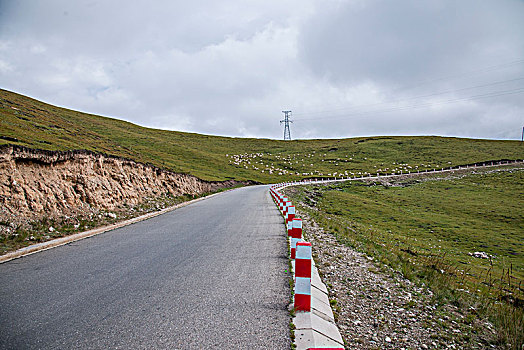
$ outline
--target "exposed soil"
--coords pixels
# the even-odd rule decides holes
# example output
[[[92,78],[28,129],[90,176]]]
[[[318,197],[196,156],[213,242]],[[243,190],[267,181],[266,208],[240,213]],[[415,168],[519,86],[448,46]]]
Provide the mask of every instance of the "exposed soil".
[[[2,146],[0,152],[0,241],[41,241],[57,236],[56,230],[58,225],[71,227],[71,231],[80,230],[137,215],[145,212],[163,208],[191,198],[222,189],[250,183],[231,180],[222,182],[205,181],[191,175],[176,173],[147,164],[139,163],[132,160],[82,150],[62,152],[37,150],[18,146]],[[2,253],[9,249],[18,248],[19,243],[10,248],[4,247]]]

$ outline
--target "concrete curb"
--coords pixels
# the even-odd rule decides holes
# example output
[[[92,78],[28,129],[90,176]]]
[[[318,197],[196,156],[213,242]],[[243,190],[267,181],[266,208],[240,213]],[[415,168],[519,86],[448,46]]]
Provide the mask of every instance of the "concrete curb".
[[[50,249],[90,237],[116,229],[149,219],[169,212],[174,210],[212,197],[235,189],[228,189],[228,190],[195,199],[172,206],[164,209],[110,225],[101,227],[67,236],[36,244],[25,247],[1,256],[0,257],[0,264],[25,256]]]
[[[329,300],[328,291],[321,279],[315,264],[314,259],[311,259],[312,264],[311,277],[311,312],[300,311],[296,311],[292,321],[295,327],[294,333],[295,337],[294,343],[297,350],[303,350],[319,348],[330,349],[344,349],[344,343],[335,321],[332,309]],[[295,260],[291,259],[292,271],[292,275],[295,276]],[[293,237],[288,237],[289,245],[292,248],[292,241]],[[291,184],[285,184],[276,191],[281,189],[293,185]]]
[[[297,350],[305,350],[313,348],[331,348],[344,349],[344,343],[334,319],[334,317],[329,300],[327,288],[322,281],[313,260],[312,275],[311,312],[297,312],[293,320],[295,327],[295,344]],[[294,272],[295,262],[292,260],[292,267]]]

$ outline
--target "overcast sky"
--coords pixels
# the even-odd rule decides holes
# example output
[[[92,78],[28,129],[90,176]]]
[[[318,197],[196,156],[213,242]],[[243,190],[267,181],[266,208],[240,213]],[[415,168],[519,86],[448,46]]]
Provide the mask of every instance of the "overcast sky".
[[[251,0],[154,1],[124,0],[103,1],[83,0],[0,0],[0,87],[68,108],[123,119],[143,126],[227,136],[282,138],[282,110],[293,110],[291,138],[333,138],[372,135],[435,135],[501,139],[520,139],[524,120],[524,0],[518,0],[401,0]]]

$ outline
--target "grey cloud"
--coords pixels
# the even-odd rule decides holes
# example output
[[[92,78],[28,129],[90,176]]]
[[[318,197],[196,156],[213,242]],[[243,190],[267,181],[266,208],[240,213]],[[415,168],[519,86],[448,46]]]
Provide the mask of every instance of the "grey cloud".
[[[298,58],[318,80],[327,81],[339,91],[348,91],[345,100],[323,109],[305,105],[298,109],[297,119],[305,119],[301,124],[309,124],[314,133],[325,134],[329,128],[339,128],[331,135],[400,134],[434,134],[477,137],[515,138],[523,121],[514,111],[524,109],[522,95],[510,95],[487,99],[467,99],[471,97],[497,91],[509,91],[524,87],[523,80],[472,89],[466,88],[524,77],[524,1],[400,1],[372,0],[361,1],[333,2],[308,20],[300,31]],[[361,94],[350,91],[367,85],[373,87],[374,93]],[[325,110],[325,113],[309,115],[308,111]],[[417,96],[429,96],[421,99],[412,99]],[[456,91],[442,95],[442,91]],[[428,108],[416,108],[426,104]],[[343,106],[356,108],[336,108]]]
[[[326,8],[303,27],[300,43],[300,56],[317,75],[327,77],[337,83],[353,84],[366,79],[393,86],[421,81],[433,76],[447,75],[454,72],[466,71],[471,67],[481,67],[496,63],[523,57],[524,49],[522,18],[524,11],[524,1],[473,1],[433,0],[420,2],[415,0],[399,1],[371,0],[363,2],[345,2]]]
[[[116,117],[147,126],[221,135],[281,138],[280,110],[290,108],[296,113],[296,121],[292,126],[292,137],[346,137],[370,134],[432,134],[500,138],[513,137],[524,113],[522,95],[509,95],[490,100],[441,103],[447,99],[467,97],[468,93],[493,92],[493,87],[389,104],[382,103],[523,76],[524,64],[514,64],[453,80],[437,78],[502,63],[509,58],[524,58],[523,2],[510,0],[478,2],[474,1],[322,1],[318,0],[270,1],[86,1],[49,0],[45,1],[0,1],[0,79],[2,87],[56,104],[93,113]],[[377,110],[430,102],[434,104],[431,108],[402,110],[375,114],[358,106],[378,104]],[[522,80],[496,88],[524,86]]]

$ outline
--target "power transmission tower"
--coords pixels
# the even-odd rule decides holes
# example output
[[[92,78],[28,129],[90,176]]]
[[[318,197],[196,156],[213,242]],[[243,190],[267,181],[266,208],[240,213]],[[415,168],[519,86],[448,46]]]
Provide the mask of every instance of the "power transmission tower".
[[[281,111],[283,112],[285,116],[284,120],[282,120],[281,119],[280,124],[284,123],[284,140],[291,140],[290,132],[289,123],[294,123],[289,118],[291,115],[291,111]]]

